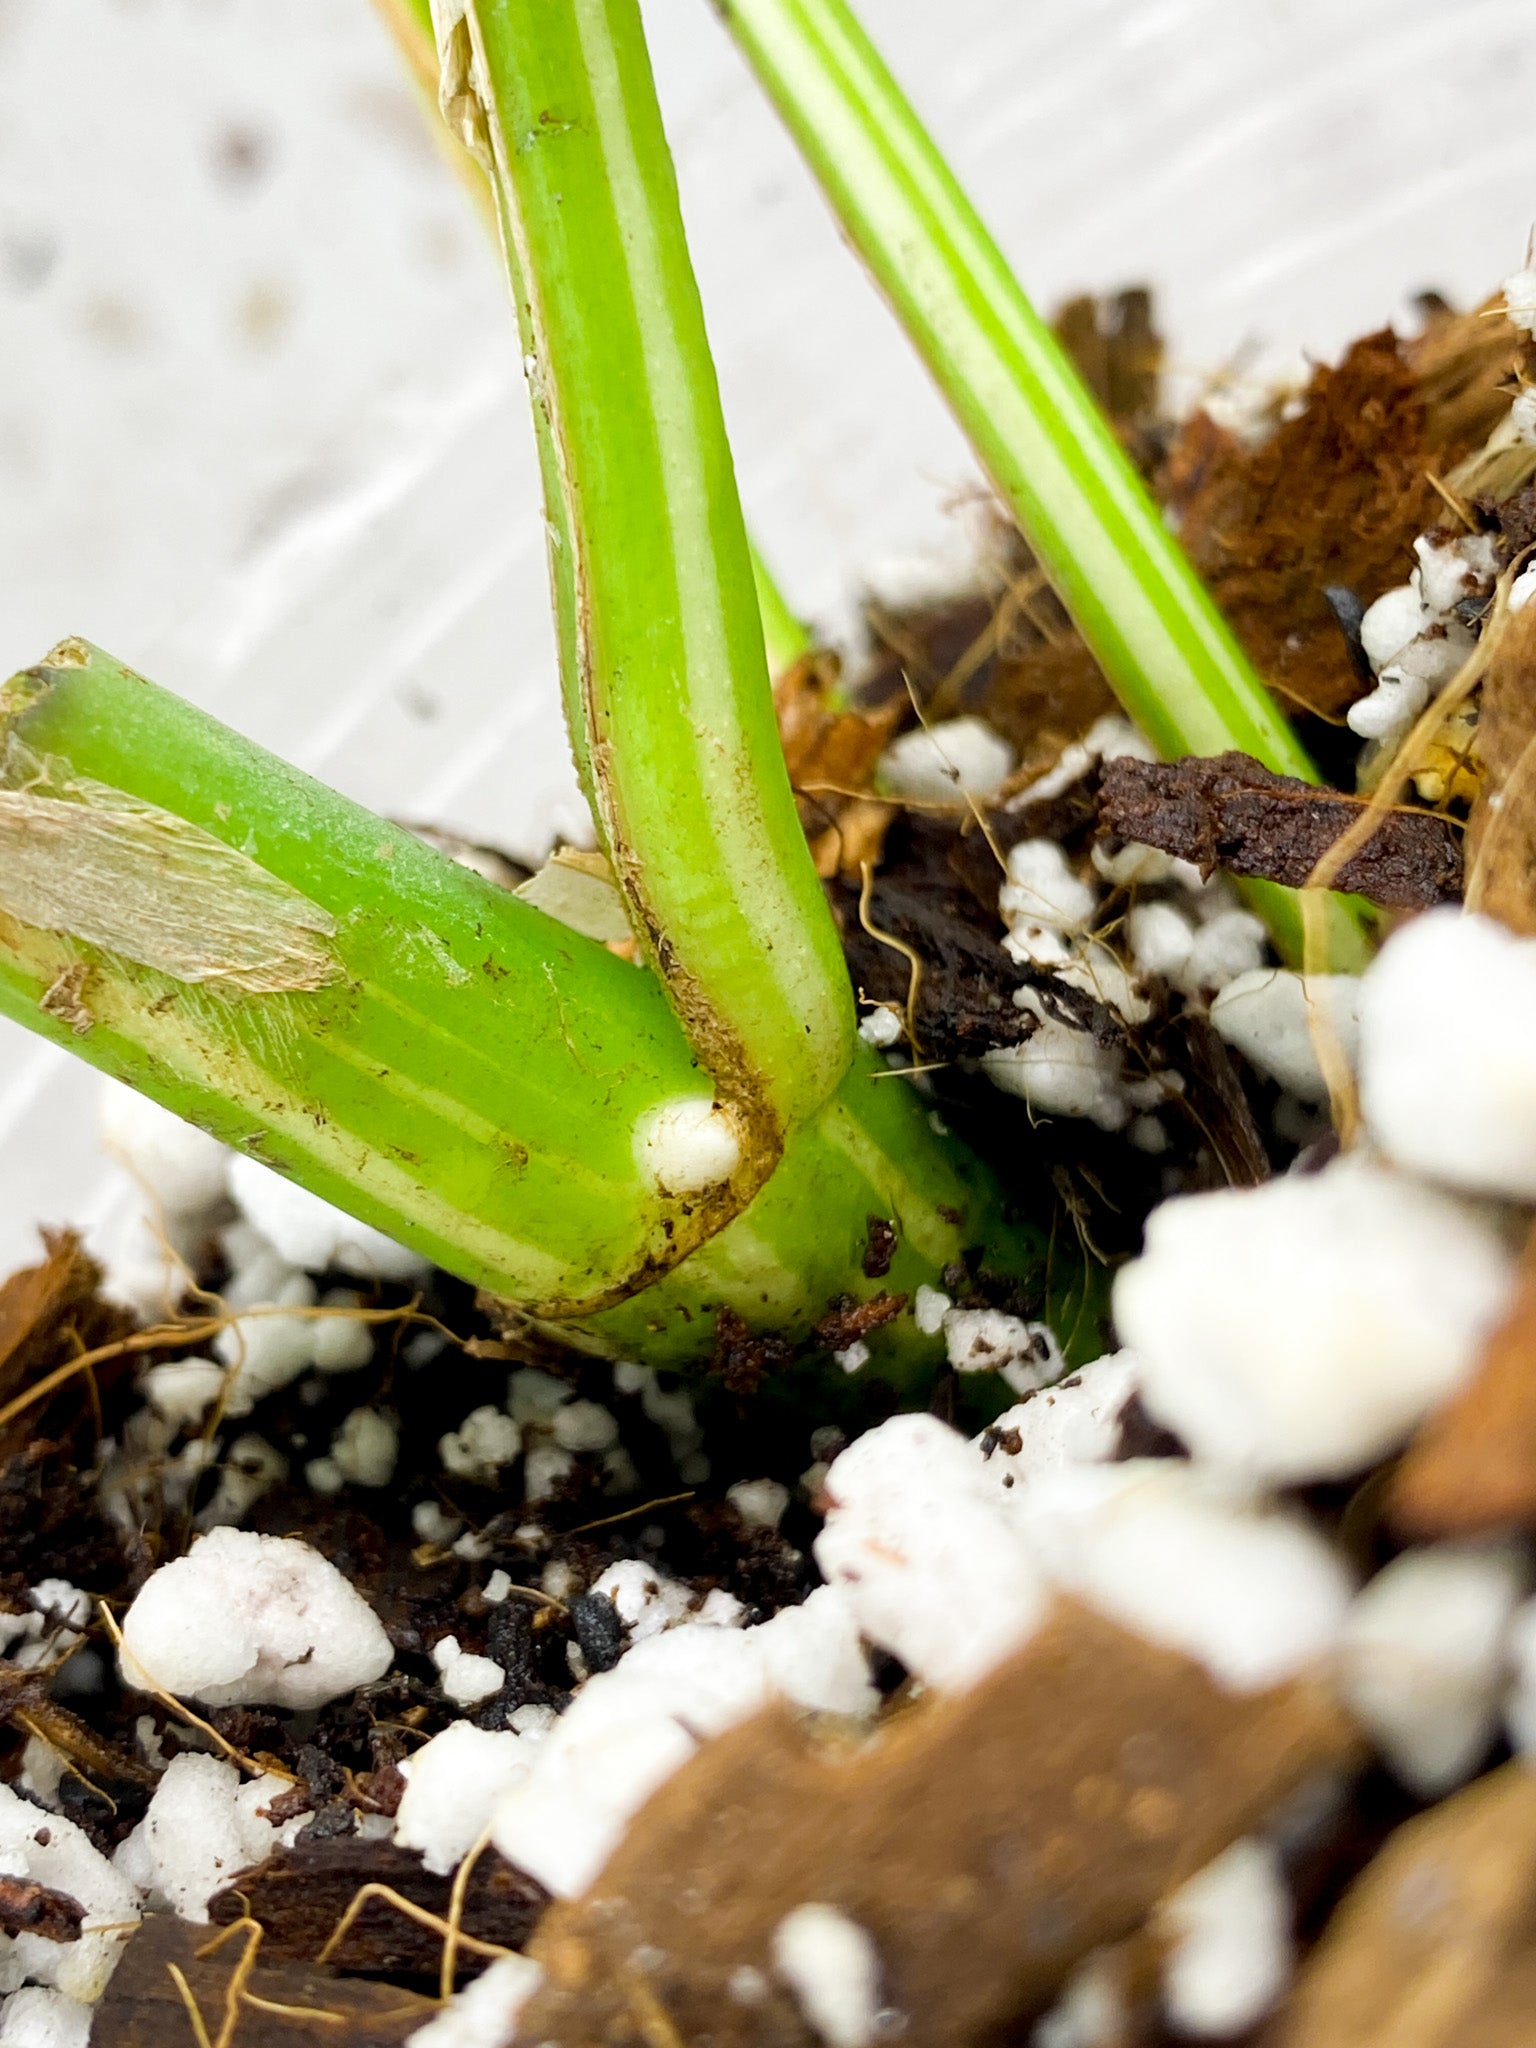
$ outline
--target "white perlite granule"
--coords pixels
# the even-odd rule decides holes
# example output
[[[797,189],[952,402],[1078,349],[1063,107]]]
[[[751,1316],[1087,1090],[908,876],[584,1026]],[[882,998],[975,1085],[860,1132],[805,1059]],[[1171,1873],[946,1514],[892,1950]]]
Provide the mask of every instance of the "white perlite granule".
[[[496,1960],[483,1974],[457,1993],[440,2013],[408,2037],[408,2048],[509,2048],[516,2037],[518,2018],[542,1981],[542,1967],[524,1955],[511,1955]]]
[[[641,1117],[634,1133],[637,1160],[651,1183],[664,1193],[678,1195],[699,1192],[730,1179],[741,1158],[740,1139],[730,1119],[707,1095],[684,1097],[659,1105]]]
[[[823,1576],[843,1593],[865,1637],[893,1654],[926,1683],[957,1689],[977,1680],[1031,1636],[1048,1605],[1049,1589],[1028,1546],[1021,1541],[975,1448],[934,1416],[901,1414],[858,1439],[834,1461],[824,1480],[829,1514],[813,1548]]]
[[[1329,1091],[1319,1055],[1319,1042],[1330,1033],[1345,1067],[1352,1070],[1357,1054],[1360,979],[1345,975],[1302,976],[1285,968],[1265,967],[1244,972],[1226,985],[1210,1004],[1210,1022],[1219,1035],[1247,1058],[1254,1067],[1306,1103],[1324,1101]]]
[[[20,1989],[0,2002],[0,2048],[88,2048],[94,2012],[92,2008],[53,1990],[33,1986]]]
[[[1375,1141],[1399,1164],[1454,1188],[1526,1202],[1536,1201],[1536,999],[1536,940],[1516,936],[1494,920],[1445,907],[1419,916],[1392,936],[1364,977],[1361,1002],[1360,1083],[1362,1113]]]
[[[438,1641],[430,1654],[441,1675],[442,1690],[457,1706],[468,1707],[476,1705],[500,1692],[506,1683],[506,1673],[494,1660],[464,1651],[455,1636],[449,1635]]]
[[[30,1982],[53,1988],[88,2006],[101,1998],[122,1950],[141,1918],[137,1892],[94,1846],[76,1822],[26,1802],[7,1785],[0,1785],[0,1869],[69,1895],[86,1910],[79,1941],[54,1942],[32,1932],[0,1937],[0,1993],[14,1992]]]
[[[1225,2037],[1244,2032],[1270,2010],[1284,1991],[1291,1970],[1291,1902],[1278,1855],[1270,1844],[1251,1837],[1239,1840],[1166,1899],[1156,1915],[1160,1931],[1173,1941],[1163,1969],[1164,2010],[1175,2031],[1198,2037]]]
[[[1123,1352],[1102,1358],[1004,1412],[977,1441],[986,1474],[1004,1491],[1024,1483],[1038,1472],[1065,1465],[1099,1463],[1113,1458],[1120,1443],[1122,1414],[1136,1392],[1140,1370],[1132,1354]]]
[[[878,763],[877,786],[887,794],[917,802],[963,806],[966,792],[976,798],[993,798],[1011,773],[1015,759],[1013,748],[979,717],[968,715],[907,731],[886,748]]]
[[[1276,1685],[1327,1659],[1336,1643],[1351,1591],[1349,1576],[1332,1551],[1300,1515],[1270,1511],[1230,1474],[1171,1458],[1059,1467],[1041,1472],[1006,1497],[1010,1513],[1049,1580],[1145,1639],[1195,1658],[1229,1692],[1248,1693]]]
[[[246,1784],[234,1764],[210,1755],[183,1754],[174,1758],[160,1780],[143,1819],[114,1853],[114,1867],[132,1884],[188,1921],[207,1924],[209,1900],[239,1873],[263,1861],[277,1844],[278,1828],[262,1817],[262,1810],[288,1788],[288,1781],[274,1774]]]
[[[795,1908],[779,1922],[771,1938],[773,1970],[791,1991],[807,2023],[829,2048],[866,2048],[876,2037],[880,2003],[880,1960],[872,1935],[831,1905],[808,1903]]]
[[[463,1719],[454,1722],[398,1766],[407,1784],[396,1815],[395,1840],[402,1846],[420,1851],[428,1871],[444,1876],[456,1868],[485,1829],[498,1796],[522,1779],[530,1767],[538,1741],[508,1730],[486,1731]]]
[[[1530,1575],[1522,1550],[1509,1543],[1444,1543],[1405,1551],[1378,1573],[1357,1597],[1344,1624],[1337,1663],[1340,1696],[1398,1776],[1423,1799],[1439,1798],[1469,1778],[1484,1758],[1497,1731],[1510,1625]]]
[[[299,1540],[219,1527],[195,1542],[187,1554],[151,1574],[123,1620],[123,1681],[131,1686],[145,1683],[213,1705],[268,1704],[302,1710],[315,1708],[383,1675],[393,1660],[388,1636],[370,1607],[328,1559]]]
[[[353,1218],[255,1160],[236,1155],[229,1166],[229,1192],[244,1216],[286,1260],[312,1273],[335,1268],[364,1280],[409,1281],[424,1277],[430,1270],[430,1261],[400,1245],[380,1231]]]
[[[1282,1483],[1340,1477],[1379,1461],[1462,1383],[1511,1294],[1513,1263],[1494,1221],[1468,1205],[1354,1154],[1317,1173],[1287,1176],[1262,1185],[1175,1198],[1151,1212],[1143,1252],[1115,1280],[1115,1324],[1142,1364],[1142,1398],[1150,1412],[1200,1456]]]
[[[836,1588],[822,1587],[801,1604],[752,1629],[711,1626],[704,1615],[635,1644],[611,1670],[588,1678],[539,1746],[527,1775],[497,1800],[493,1815],[494,1839],[500,1852],[559,1896],[575,1896],[591,1881],[648,1795],[696,1752],[700,1742],[748,1717],[775,1694],[814,1711],[867,1718],[878,1704],[852,1613]]]

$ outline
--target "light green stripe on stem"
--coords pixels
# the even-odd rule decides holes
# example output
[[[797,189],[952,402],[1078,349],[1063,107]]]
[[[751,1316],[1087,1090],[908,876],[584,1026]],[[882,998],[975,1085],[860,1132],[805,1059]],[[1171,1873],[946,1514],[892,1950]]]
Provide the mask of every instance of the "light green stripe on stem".
[[[751,563],[713,370],[635,0],[474,0],[440,43],[447,110],[490,153],[541,440],[568,717],[598,826],[636,930],[662,978],[691,1042],[741,1129],[748,1157],[765,1177],[787,1131],[825,1103],[848,1067],[854,1010],[840,945],[799,825],[776,728]]]
[[[824,188],[841,226],[895,310],[1125,708],[1165,757],[1240,749],[1280,772],[1318,781],[1316,769],[1194,572],[1062,347],[1034,311],[1003,256],[844,0],[713,0]],[[1300,909],[1292,892],[1260,884],[1252,891],[1286,957],[1301,957]],[[1369,950],[1357,911],[1346,899],[1331,904],[1330,965],[1343,970],[1361,965]]]
[[[430,0],[374,0],[375,7],[405,60],[410,75],[429,103],[430,126],[454,169],[472,193],[481,216],[496,228],[496,201],[487,181],[486,168],[439,119],[438,96],[439,66]],[[775,675],[811,648],[811,637],[785,598],[757,547],[752,545],[752,561],[769,666]]]

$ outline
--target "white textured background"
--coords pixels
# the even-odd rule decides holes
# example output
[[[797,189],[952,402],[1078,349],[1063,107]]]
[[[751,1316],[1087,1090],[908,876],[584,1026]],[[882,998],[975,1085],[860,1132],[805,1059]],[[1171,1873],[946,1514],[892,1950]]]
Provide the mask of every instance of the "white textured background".
[[[0,0],[0,673],[33,659],[62,634],[82,632],[363,801],[533,850],[577,815],[556,716],[534,467],[509,313],[477,219],[434,155],[366,0]],[[1469,300],[1519,262],[1536,209],[1536,0],[862,0],[868,21],[1037,298],[1149,279],[1179,367],[1197,378],[1250,344],[1327,354],[1429,284]],[[794,600],[812,616],[838,617],[861,570],[944,542],[944,503],[971,474],[964,451],[702,0],[648,0],[656,61],[750,519]],[[85,1213],[98,1175],[85,1069],[8,1026],[0,1032],[0,1270],[29,1252],[31,1222]]]

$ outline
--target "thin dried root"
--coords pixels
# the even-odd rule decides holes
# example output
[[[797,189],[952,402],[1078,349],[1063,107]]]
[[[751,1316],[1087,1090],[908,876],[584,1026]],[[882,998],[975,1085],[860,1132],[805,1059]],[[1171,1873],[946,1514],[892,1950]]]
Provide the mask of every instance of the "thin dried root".
[[[462,1919],[468,1884],[476,1863],[491,1841],[491,1824],[487,1825],[460,1863],[455,1874],[450,1894],[448,1921],[448,1932],[445,1937],[440,1966],[440,1999],[445,2005],[453,1994],[458,1954],[462,1933]]]
[[[402,1895],[392,1887],[373,1881],[359,1888],[316,1959],[318,1965],[328,1962],[370,1898],[379,1898],[412,1920],[447,1940],[454,1939],[460,1947],[474,1954],[491,1959],[501,1959],[516,1953],[504,1946],[484,1941],[454,1928],[451,1923]]]
[[[873,864],[866,860],[861,863],[861,887],[858,911],[861,926],[872,939],[903,956],[909,963],[909,977],[905,1008],[905,1021],[907,1037],[915,1053],[920,1051],[915,1025],[916,1005],[922,981],[923,963],[920,955],[906,942],[876,926],[868,913],[874,877]]]
[[[228,1758],[255,1778],[267,1775],[279,1776],[294,1784],[301,1782],[299,1776],[274,1760],[264,1765],[256,1762],[224,1738],[221,1733],[153,1679],[135,1659],[134,1665],[142,1682],[134,1687],[155,1698],[179,1719],[207,1735]],[[99,1615],[120,1656],[124,1649],[122,1630],[103,1597],[97,1601]]]

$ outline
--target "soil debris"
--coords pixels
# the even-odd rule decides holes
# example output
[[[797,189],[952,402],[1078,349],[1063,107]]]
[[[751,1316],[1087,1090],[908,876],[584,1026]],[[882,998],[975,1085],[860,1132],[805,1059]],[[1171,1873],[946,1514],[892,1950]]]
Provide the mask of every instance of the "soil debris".
[[[1084,1608],[1062,1601],[1034,1639],[971,1691],[915,1704],[864,1749],[818,1745],[787,1709],[773,1708],[709,1745],[654,1795],[587,1896],[550,1909],[531,1947],[549,1974],[525,2021],[529,2039],[643,2044],[657,2039],[627,1994],[636,1954],[646,1955],[645,1989],[677,2039],[779,2044],[809,2038],[796,2008],[769,1976],[774,1930],[807,1900],[833,1907],[871,1937],[882,1966],[882,2002],[935,2046],[980,2040],[1041,2010],[1081,1956],[1136,1929],[1162,1893],[1204,1865],[1320,1765],[1346,1754],[1350,1740],[1326,1692],[1308,1680],[1238,1699],[1219,1690],[1198,1665],[1136,1639]],[[732,1996],[751,1970],[754,1999]]]
[[[1279,2029],[1278,2048],[1518,2048],[1531,2040],[1536,1980],[1536,1773],[1511,1762],[1398,1829],[1344,1898],[1296,1988],[1288,2021]]]
[[[757,1392],[765,1378],[788,1363],[793,1347],[784,1340],[755,1334],[736,1311],[726,1307],[717,1312],[711,1369],[728,1391],[742,1398],[748,1398]]]
[[[302,1839],[238,1878],[210,1903],[214,1923],[227,1926],[247,1912],[264,1927],[263,1958],[306,1962],[319,1954],[363,1885],[383,1884],[440,1919],[448,1916],[452,1878],[428,1873],[418,1855],[387,1840],[348,1835]],[[363,1906],[331,1959],[343,1971],[438,1979],[442,1939],[382,1899],[373,1897]],[[464,1932],[482,1942],[521,1949],[548,1901],[538,1882],[511,1867],[491,1849],[478,1858],[466,1888],[461,1920]],[[462,1954],[462,1975],[478,1974],[484,1959]]]
[[[905,1293],[894,1294],[883,1291],[861,1302],[845,1299],[836,1303],[831,1311],[817,1325],[814,1333],[816,1342],[832,1352],[844,1351],[876,1329],[896,1318],[906,1306],[908,1297]]]
[[[63,1943],[79,1941],[85,1910],[75,1898],[29,1879],[0,1875],[0,1931],[9,1936],[25,1933],[35,1934],[46,1940]]]
[[[1265,680],[1296,710],[1336,718],[1361,692],[1361,682],[1326,592],[1330,585],[1347,589],[1364,608],[1404,578],[1414,539],[1444,517],[1445,505],[1431,482],[1478,447],[1508,407],[1497,388],[1517,360],[1519,338],[1509,323],[1466,316],[1433,328],[1415,348],[1385,329],[1356,341],[1336,367],[1317,366],[1298,408],[1255,446],[1199,412],[1180,430],[1159,483],[1160,494],[1176,517],[1182,543]]]
[[[1536,1233],[1532,1233],[1523,1253],[1518,1290],[1507,1314],[1489,1338],[1474,1376],[1445,1406],[1432,1414],[1409,1446],[1392,1479],[1389,1496],[1391,1521],[1407,1537],[1469,1536],[1511,1525],[1536,1526]]]
[[[885,858],[870,890],[866,922],[859,917],[859,888],[847,882],[834,883],[832,894],[854,983],[869,1000],[890,1003],[905,1012],[913,975],[911,959],[887,942],[893,938],[920,956],[914,1022],[923,1058],[935,1061],[971,1056],[1027,1036],[1032,1022],[1012,1004],[1013,991],[1023,977],[1003,949],[996,900],[998,871],[978,834],[965,835],[948,821],[905,815],[888,833]],[[964,863],[973,838],[990,867],[991,901],[976,892]]]
[[[1100,835],[1122,843],[1135,841],[1196,863],[1206,876],[1216,870],[1303,887],[1320,860],[1364,810],[1366,800],[1275,773],[1245,754],[1229,752],[1210,758],[1188,757],[1164,765],[1121,756],[1105,764],[1100,789]],[[1461,897],[1462,859],[1459,838],[1450,820],[1426,811],[1395,809],[1387,811],[1365,845],[1342,865],[1334,886],[1392,908],[1424,908]]]
[[[898,1245],[898,1233],[893,1221],[872,1213],[867,1220],[867,1235],[866,1248],[861,1264],[865,1276],[872,1279],[882,1278],[888,1273]]]

